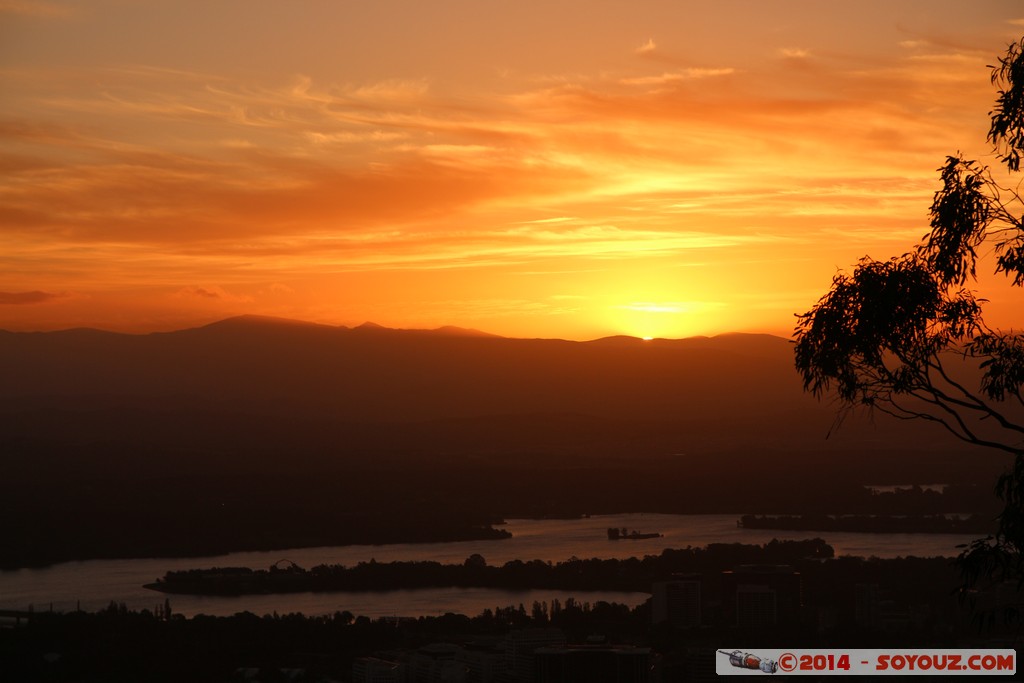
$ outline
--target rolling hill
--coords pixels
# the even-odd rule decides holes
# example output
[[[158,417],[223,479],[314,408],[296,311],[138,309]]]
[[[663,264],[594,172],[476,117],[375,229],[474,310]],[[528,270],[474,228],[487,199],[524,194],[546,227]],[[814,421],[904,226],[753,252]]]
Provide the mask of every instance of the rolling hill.
[[[864,484],[990,481],[1003,462],[989,454],[972,452],[927,426],[853,416],[827,440],[835,410],[802,392],[787,340],[762,334],[652,341],[617,336],[588,342],[504,338],[466,329],[395,330],[367,324],[352,329],[270,318],[240,317],[177,332],[131,335],[83,329],[41,333],[0,332],[0,444],[8,493],[0,501],[0,530],[8,540],[0,567],[79,557],[195,552],[235,548],[471,536],[488,521],[503,516],[625,511],[787,512],[861,510]]]

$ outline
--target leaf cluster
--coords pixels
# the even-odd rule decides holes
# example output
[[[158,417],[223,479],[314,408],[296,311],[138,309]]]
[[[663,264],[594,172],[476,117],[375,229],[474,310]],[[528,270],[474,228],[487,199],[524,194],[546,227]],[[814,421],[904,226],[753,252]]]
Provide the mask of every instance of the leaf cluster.
[[[968,442],[982,442],[961,418],[964,413],[976,412],[981,417],[992,417],[1011,432],[1024,433],[1024,428],[999,413],[991,402],[1015,401],[1023,405],[1020,388],[1024,382],[1024,336],[990,330],[982,315],[983,300],[965,286],[976,280],[979,251],[988,244],[996,256],[996,271],[1012,278],[1014,286],[1024,286],[1024,203],[1017,191],[1000,186],[987,168],[958,154],[948,157],[938,170],[941,182],[930,209],[930,229],[910,252],[883,262],[864,256],[851,274],[838,272],[828,293],[798,319],[795,331],[795,362],[806,390],[820,396],[834,388],[843,405],[878,407],[902,417],[938,420]],[[1000,86],[988,139],[1010,170],[1019,171],[1020,154],[1024,147],[1024,38],[1011,45],[992,72],[993,83]],[[982,375],[978,387],[967,387],[954,380],[944,367],[952,353],[974,360]],[[1000,445],[1004,451],[1022,452],[1020,439]]]
[[[1024,39],[1008,46],[1006,54],[998,59],[998,65],[992,67],[991,83],[999,89],[994,109],[989,112],[991,122],[988,139],[999,156],[1011,171],[1018,171],[1020,166],[1021,152],[1024,148]]]
[[[951,290],[928,264],[927,258],[918,251],[885,261],[862,258],[852,274],[840,273],[834,277],[831,289],[809,312],[799,316],[796,331],[795,361],[805,389],[819,396],[834,386],[841,400],[850,404],[872,405],[895,394],[911,394],[929,382],[928,366],[953,344],[965,341],[983,325],[981,303],[966,289]]]

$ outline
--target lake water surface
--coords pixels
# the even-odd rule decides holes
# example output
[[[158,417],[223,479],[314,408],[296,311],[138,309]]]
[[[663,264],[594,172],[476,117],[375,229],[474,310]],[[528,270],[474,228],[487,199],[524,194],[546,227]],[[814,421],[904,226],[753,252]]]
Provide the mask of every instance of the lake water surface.
[[[459,564],[472,554],[479,553],[492,565],[499,565],[514,559],[559,562],[573,557],[606,559],[659,554],[663,549],[705,546],[710,543],[766,543],[773,539],[802,539],[822,537],[834,547],[837,554],[887,558],[914,555],[924,557],[958,555],[956,545],[973,540],[974,535],[831,533],[737,528],[738,514],[708,515],[623,514],[564,520],[508,520],[506,527],[513,535],[511,539],[427,544],[403,544],[326,547],[259,552],[242,552],[212,557],[103,560],[64,563],[45,568],[0,572],[0,609],[50,609],[65,611],[76,607],[93,612],[113,601],[123,602],[131,609],[152,609],[169,596],[142,588],[169,570],[235,566],[263,569],[284,558],[308,568],[321,564],[353,565],[362,561],[434,561]],[[301,612],[310,616],[345,610],[370,617],[435,615],[452,612],[475,615],[487,608],[523,604],[529,610],[533,602],[574,597],[581,602],[604,600],[636,606],[648,598],[646,593],[539,590],[518,591],[480,588],[439,588],[351,593],[301,593],[228,597],[169,595],[173,610],[190,617],[196,614],[229,615],[246,610],[257,614]],[[609,541],[606,533],[609,526],[664,534],[654,539]]]

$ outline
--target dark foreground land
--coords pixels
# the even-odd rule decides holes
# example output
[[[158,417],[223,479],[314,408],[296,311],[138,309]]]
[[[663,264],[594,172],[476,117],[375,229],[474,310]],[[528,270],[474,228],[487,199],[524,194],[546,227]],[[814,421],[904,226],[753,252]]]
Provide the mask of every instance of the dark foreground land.
[[[497,643],[512,630],[551,625],[565,629],[579,640],[598,630],[620,641],[649,642],[649,611],[604,603],[597,605],[567,605],[554,620],[537,620],[514,605],[472,617],[461,615],[394,620],[372,620],[342,612],[323,617],[307,617],[300,614],[256,616],[247,612],[230,617],[158,618],[149,612],[130,612],[115,605],[99,613],[40,614],[18,629],[0,629],[0,677],[6,681],[90,681],[215,682],[242,681],[255,670],[260,681],[351,681],[354,659],[376,654],[414,651],[431,643],[470,642]],[[292,679],[296,668],[302,673]]]
[[[871,452],[843,458],[765,448],[719,452],[706,458],[644,452],[645,439],[671,439],[672,430],[596,423],[586,418],[503,419],[382,427],[377,447],[370,426],[338,426],[313,435],[292,426],[276,436],[266,434],[274,422],[268,419],[253,428],[262,440],[244,437],[244,418],[224,418],[226,434],[201,425],[201,416],[166,415],[164,429],[180,428],[183,434],[160,444],[132,438],[130,431],[118,439],[84,439],[85,417],[70,415],[53,437],[2,437],[5,488],[0,500],[0,570],[78,559],[212,555],[235,551],[352,544],[445,541],[503,537],[500,519],[628,512],[910,515],[984,512],[991,521],[997,501],[991,490],[992,473],[964,475],[956,458],[932,453]],[[924,471],[930,480],[953,483],[943,493],[910,489],[898,494],[874,494],[868,484],[918,482]],[[127,423],[160,422],[158,415],[117,412]],[[815,472],[821,470],[832,476],[788,476],[787,472]],[[585,455],[569,452],[582,444],[596,447]],[[90,419],[114,421],[114,415],[102,412]],[[391,441],[409,439],[401,449]]]
[[[756,529],[797,530],[831,532],[904,533],[960,534],[964,533],[982,536],[993,532],[993,520],[991,515],[975,514],[962,517],[937,514],[929,515],[839,515],[805,514],[801,515],[743,515],[738,522],[743,528]]]
[[[804,608],[796,620],[767,627],[739,627],[720,622],[692,628],[675,628],[668,622],[653,624],[651,602],[634,608],[602,602],[592,604],[573,601],[499,607],[474,616],[458,615],[372,620],[343,612],[325,616],[237,614],[231,617],[198,616],[188,619],[172,613],[131,612],[115,604],[98,613],[37,614],[17,628],[0,629],[0,677],[13,681],[319,681],[354,681],[354,668],[362,658],[374,657],[408,668],[445,647],[461,652],[486,652],[500,667],[509,641],[536,628],[554,629],[569,643],[593,645],[595,636],[617,648],[640,648],[650,668],[645,681],[714,681],[715,651],[742,643],[761,648],[1012,648],[1020,645],[1018,624],[997,619],[984,627],[954,601],[921,600],[914,592],[912,600],[889,603],[882,619],[860,618],[852,594],[833,604]],[[925,566],[896,567],[894,574],[903,576],[904,584],[889,584],[886,595],[898,595]],[[523,681],[537,680],[529,675],[517,678],[508,674],[488,679],[469,677],[462,680]],[[844,595],[851,586],[836,584],[833,591]]]
[[[444,647],[491,658],[497,667],[504,666],[503,648],[527,629],[554,629],[566,643],[600,642],[644,652],[651,669],[648,681],[714,680],[715,650],[742,644],[766,648],[888,648],[1013,647],[1020,642],[1020,622],[1003,608],[1018,594],[996,586],[961,600],[956,591],[960,574],[950,560],[832,558],[831,548],[819,540],[752,545],[733,544],[665,551],[659,556],[636,560],[577,560],[552,566],[542,562],[514,562],[490,569],[478,556],[451,570],[453,576],[485,575],[492,569],[514,585],[556,585],[566,588],[647,588],[655,597],[636,608],[602,602],[591,604],[572,600],[497,607],[482,614],[372,620],[343,612],[327,616],[237,614],[232,617],[183,617],[173,613],[172,595],[157,612],[130,612],[115,603],[99,613],[31,614],[16,627],[0,629],[0,676],[11,681],[218,681],[247,680],[350,681],[359,658],[377,657],[406,668]],[[360,564],[355,574],[364,577],[347,588],[405,585],[403,577],[423,576],[444,582],[433,563]],[[772,614],[751,615],[737,606],[737,574],[752,582],[769,575],[784,577],[780,583],[768,583],[776,597]],[[681,623],[658,605],[666,594],[657,587],[665,580],[698,582],[700,610]],[[504,681],[533,680],[528,674],[509,672],[485,680]],[[202,581],[202,572],[180,572],[175,581]],[[296,573],[283,569],[279,578]]]
[[[756,334],[646,342],[625,337],[583,342],[503,339],[460,330],[421,331],[337,328],[276,320],[240,318],[173,333],[130,336],[83,329],[49,333],[0,333],[0,442],[4,485],[0,501],[0,570],[88,558],[203,555],[304,546],[494,538],[502,536],[491,524],[503,518],[634,512],[800,514],[886,514],[991,513],[997,502],[991,490],[1007,459],[966,449],[921,426],[851,417],[827,439],[835,412],[802,391],[788,340]],[[898,499],[870,493],[867,485],[950,484],[942,495],[922,490]]]

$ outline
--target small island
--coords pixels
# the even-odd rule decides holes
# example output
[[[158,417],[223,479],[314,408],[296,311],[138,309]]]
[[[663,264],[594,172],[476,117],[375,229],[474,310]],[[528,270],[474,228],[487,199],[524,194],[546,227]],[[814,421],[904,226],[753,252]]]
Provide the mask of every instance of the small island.
[[[625,528],[617,528],[613,527],[607,529],[608,540],[639,540],[655,538],[659,538],[664,535],[656,532],[650,533],[642,533],[635,530],[630,531]]]
[[[213,595],[269,594],[297,592],[367,591],[445,587],[520,589],[591,590],[649,592],[653,583],[680,572],[702,572],[717,573],[740,564],[797,564],[811,557],[814,561],[834,557],[834,549],[821,539],[795,541],[773,541],[765,545],[711,544],[703,548],[665,549],[660,554],[628,559],[572,559],[561,562],[511,560],[501,565],[489,565],[483,556],[475,553],[459,564],[444,564],[433,561],[360,562],[353,566],[321,565],[306,569],[284,558],[265,569],[242,567],[220,567],[171,571],[144,588],[172,594]]]

